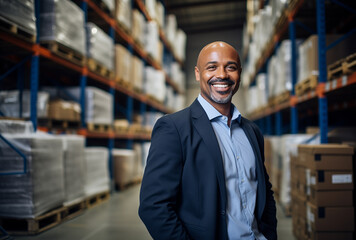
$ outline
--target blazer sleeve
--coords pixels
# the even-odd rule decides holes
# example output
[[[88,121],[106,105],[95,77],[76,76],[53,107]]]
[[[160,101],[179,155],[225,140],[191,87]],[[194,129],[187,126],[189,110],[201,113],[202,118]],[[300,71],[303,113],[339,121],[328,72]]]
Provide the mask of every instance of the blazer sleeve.
[[[154,239],[190,239],[188,234],[177,215],[177,200],[179,197],[180,182],[183,168],[183,156],[179,133],[168,114],[158,120],[152,132],[151,144],[140,191],[140,198],[139,215],[151,235]]]
[[[265,236],[268,240],[273,240],[277,239],[277,230],[276,207],[276,203],[274,199],[272,188],[264,163],[265,159],[264,154],[264,141],[263,136],[258,127],[254,124],[252,124],[255,133],[257,138],[263,162],[263,171],[265,176],[266,188],[266,203],[262,217],[260,225],[260,229]]]

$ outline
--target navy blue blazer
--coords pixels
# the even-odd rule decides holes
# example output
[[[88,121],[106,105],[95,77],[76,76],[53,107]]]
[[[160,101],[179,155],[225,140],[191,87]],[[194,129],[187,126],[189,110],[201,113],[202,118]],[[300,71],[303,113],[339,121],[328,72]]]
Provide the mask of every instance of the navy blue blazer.
[[[227,201],[223,163],[220,149],[212,126],[204,110],[196,99],[191,106],[174,114],[166,115],[158,120],[152,132],[152,141],[141,186],[139,215],[153,238],[165,240],[172,239],[222,240],[227,239],[226,208]],[[259,230],[268,239],[277,239],[276,228],[277,224],[276,215],[276,207],[270,182],[264,166],[264,146],[263,137],[256,125],[242,117],[241,126],[250,142],[255,155],[258,186],[255,213]]]

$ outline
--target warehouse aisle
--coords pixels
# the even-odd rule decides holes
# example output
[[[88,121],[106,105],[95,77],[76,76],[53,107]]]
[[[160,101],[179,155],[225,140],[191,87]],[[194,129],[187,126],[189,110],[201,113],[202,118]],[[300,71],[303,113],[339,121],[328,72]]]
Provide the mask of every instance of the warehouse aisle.
[[[137,214],[140,185],[137,185],[124,191],[116,193],[111,196],[110,200],[95,207],[89,210],[85,211],[85,213],[74,219],[66,222],[56,227],[36,236],[19,237],[15,237],[15,239],[41,240],[66,240],[70,239],[83,240],[137,240],[145,240],[151,239],[143,224]],[[278,233],[279,239],[286,240],[293,240],[295,239],[292,234],[292,219],[285,217],[280,207],[278,205]]]

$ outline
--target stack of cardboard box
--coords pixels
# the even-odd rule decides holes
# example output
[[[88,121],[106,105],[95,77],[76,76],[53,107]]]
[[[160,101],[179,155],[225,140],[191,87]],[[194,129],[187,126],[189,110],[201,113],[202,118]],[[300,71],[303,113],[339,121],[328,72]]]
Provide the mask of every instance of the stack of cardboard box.
[[[353,190],[354,186],[353,181],[353,148],[346,145],[336,144],[326,144],[322,145],[299,145],[298,150],[298,159],[295,166],[292,166],[293,210],[293,231],[299,239],[353,239],[353,235],[355,227],[354,217],[353,194]]]

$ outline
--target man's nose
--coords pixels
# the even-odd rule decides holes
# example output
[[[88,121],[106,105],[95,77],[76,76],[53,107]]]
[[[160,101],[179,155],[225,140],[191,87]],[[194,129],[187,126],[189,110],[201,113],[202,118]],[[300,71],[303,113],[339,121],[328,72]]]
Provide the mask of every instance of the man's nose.
[[[222,68],[218,68],[217,71],[216,77],[221,79],[225,79],[227,77],[227,73],[225,69],[226,68],[220,67]]]

